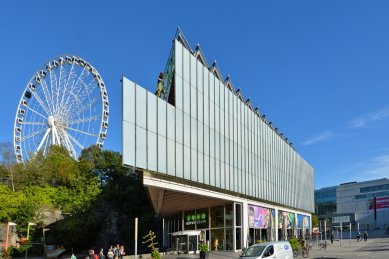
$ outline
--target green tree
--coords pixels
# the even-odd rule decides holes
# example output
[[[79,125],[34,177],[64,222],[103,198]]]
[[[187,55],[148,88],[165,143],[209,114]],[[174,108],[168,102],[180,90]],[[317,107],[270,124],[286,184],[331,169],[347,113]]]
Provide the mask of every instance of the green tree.
[[[318,219],[316,215],[312,215],[312,227],[318,227]]]

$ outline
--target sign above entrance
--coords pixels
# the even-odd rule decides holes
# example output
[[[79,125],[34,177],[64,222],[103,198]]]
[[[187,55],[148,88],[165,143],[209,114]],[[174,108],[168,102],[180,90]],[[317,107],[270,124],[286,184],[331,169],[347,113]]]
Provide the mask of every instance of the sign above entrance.
[[[203,224],[207,222],[207,213],[205,212],[201,212],[197,213],[192,213],[186,214],[184,220],[185,218],[185,225],[192,225],[199,224]]]

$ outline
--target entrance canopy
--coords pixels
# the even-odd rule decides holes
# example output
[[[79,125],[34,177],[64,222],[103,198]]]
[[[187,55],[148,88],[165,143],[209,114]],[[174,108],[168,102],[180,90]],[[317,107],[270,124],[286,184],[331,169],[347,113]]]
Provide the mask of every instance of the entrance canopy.
[[[170,181],[164,177],[162,178],[157,175],[143,171],[143,183],[146,189],[147,190],[157,216],[164,217],[190,210],[212,207],[234,203],[233,196],[229,195],[221,194],[217,192],[193,186],[187,184]]]

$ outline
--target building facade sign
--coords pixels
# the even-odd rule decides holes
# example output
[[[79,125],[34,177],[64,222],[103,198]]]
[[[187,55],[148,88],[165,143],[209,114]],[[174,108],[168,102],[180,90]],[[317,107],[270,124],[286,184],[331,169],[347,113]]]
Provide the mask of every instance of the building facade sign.
[[[389,197],[383,197],[381,198],[376,198],[376,210],[389,210]],[[369,202],[369,212],[374,211],[374,199],[371,199],[367,202]]]
[[[295,225],[295,213],[284,211],[279,210],[278,213],[278,224],[280,229],[293,229]]]
[[[203,224],[207,223],[207,213],[205,212],[199,212],[197,213],[190,213],[186,214],[184,219],[185,223],[186,226],[190,225]]]
[[[273,209],[266,208],[252,205],[248,205],[248,217],[249,227],[252,228],[259,228],[264,229],[271,228],[275,229],[275,210]]]

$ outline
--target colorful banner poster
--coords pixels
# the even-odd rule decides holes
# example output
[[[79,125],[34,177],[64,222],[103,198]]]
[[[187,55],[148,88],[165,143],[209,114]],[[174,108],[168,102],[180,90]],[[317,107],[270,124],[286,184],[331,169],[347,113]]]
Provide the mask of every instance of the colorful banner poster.
[[[303,215],[299,214],[297,214],[297,227],[298,229],[302,229],[304,225],[304,229],[310,229],[310,217],[308,216]]]
[[[252,228],[260,228],[265,229],[269,228],[273,225],[274,227],[274,219],[275,211],[272,209],[260,207],[252,205],[248,205],[248,215],[249,227]]]
[[[376,198],[376,210],[379,211],[385,210],[389,210],[389,197],[382,197],[380,198]],[[374,211],[374,199],[371,199],[367,202],[369,202],[369,211]]]
[[[293,229],[295,225],[295,214],[293,213],[288,212],[279,210],[278,213],[278,227],[282,229]]]

